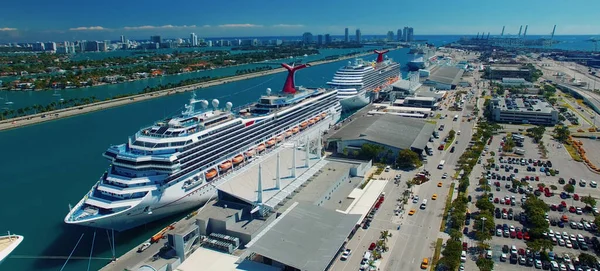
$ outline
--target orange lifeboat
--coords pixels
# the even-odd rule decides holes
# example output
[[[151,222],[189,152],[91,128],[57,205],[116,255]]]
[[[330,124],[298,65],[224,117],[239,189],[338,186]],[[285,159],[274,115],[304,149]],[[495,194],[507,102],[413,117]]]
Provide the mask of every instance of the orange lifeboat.
[[[277,142],[281,142],[284,138],[284,134],[282,134],[278,136],[277,135],[276,140]]]
[[[291,136],[293,134],[292,130],[288,130],[287,132],[286,130],[285,136],[286,138]]]
[[[321,119],[321,118],[322,117],[318,116],[314,118],[316,123],[317,122]]]
[[[266,142],[267,147],[271,147],[276,144],[276,140],[273,138],[269,140]]]
[[[299,132],[299,127],[294,127],[292,130],[293,133],[295,134]]]
[[[245,156],[248,157],[252,157],[254,155],[255,151],[254,149],[252,149],[248,150],[246,153],[245,151]]]
[[[238,154],[240,155],[235,156],[232,160],[234,164],[238,164],[242,162],[244,160],[244,156],[242,154]]]
[[[305,129],[308,124],[307,122],[302,122],[300,125],[300,129],[303,130]]]
[[[326,117],[327,113],[325,113],[325,112],[321,114],[321,117],[324,118]]]
[[[219,169],[222,171],[228,170],[232,165],[231,161],[227,161],[223,162],[223,163],[219,165]]]
[[[311,119],[308,121],[309,125],[313,125],[315,122],[315,120],[313,119]]]
[[[206,179],[209,180],[214,178],[217,174],[217,170],[213,168],[213,169],[208,170],[205,174]]]
[[[262,144],[259,144],[257,148],[258,152],[262,152],[265,148],[265,144],[261,143]]]

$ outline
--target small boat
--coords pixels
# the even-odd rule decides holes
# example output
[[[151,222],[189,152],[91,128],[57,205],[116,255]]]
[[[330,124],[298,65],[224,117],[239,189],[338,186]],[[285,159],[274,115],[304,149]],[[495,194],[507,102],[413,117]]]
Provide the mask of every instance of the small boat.
[[[276,140],[273,138],[269,140],[266,142],[267,147],[271,147],[276,144]]]
[[[291,136],[293,134],[292,130],[289,130],[285,132],[285,136],[286,138]]]
[[[276,137],[276,141],[279,142],[283,141],[284,137],[284,134],[282,134]]]
[[[321,115],[322,118],[325,118],[327,115],[327,113],[323,112]]]
[[[262,152],[265,148],[265,144],[263,143],[262,143],[258,145],[257,150],[258,152]]]
[[[311,119],[308,121],[309,125],[313,125],[315,122],[315,120],[313,119]]]
[[[227,161],[223,162],[223,163],[219,165],[219,169],[222,171],[228,170],[232,165],[231,161]]]
[[[244,156],[242,154],[238,154],[240,155],[235,156],[232,160],[234,164],[238,164],[242,162],[244,160]]]
[[[307,128],[305,127],[309,124],[306,122],[302,122],[300,125],[300,129],[303,130]]]
[[[1,264],[4,260],[4,259],[8,257],[11,252],[17,248],[24,239],[24,237],[19,235],[15,235],[8,232],[8,235],[2,236],[0,236],[0,262]]]
[[[295,134],[299,132],[299,127],[294,127],[292,130],[293,133]]]
[[[255,150],[253,149],[248,150],[246,153],[245,151],[245,156],[249,158],[251,157],[255,154]]]
[[[205,174],[206,179],[209,180],[213,178],[217,175],[217,170],[213,168],[213,169],[208,170]]]

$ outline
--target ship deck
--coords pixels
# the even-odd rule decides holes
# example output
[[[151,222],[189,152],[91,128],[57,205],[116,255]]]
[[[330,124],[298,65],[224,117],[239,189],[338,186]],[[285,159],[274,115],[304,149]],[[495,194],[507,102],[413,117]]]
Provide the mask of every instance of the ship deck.
[[[2,252],[14,243],[18,242],[18,236],[11,236],[10,238],[7,236],[4,236],[0,237],[0,252]]]

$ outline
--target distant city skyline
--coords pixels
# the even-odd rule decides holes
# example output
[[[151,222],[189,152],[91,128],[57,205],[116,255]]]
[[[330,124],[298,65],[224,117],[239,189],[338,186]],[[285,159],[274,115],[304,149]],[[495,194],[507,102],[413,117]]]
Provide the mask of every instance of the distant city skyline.
[[[345,27],[352,32],[359,28],[363,35],[385,35],[389,31],[395,31],[409,25],[416,29],[415,35],[475,35],[478,31],[498,35],[506,25],[505,35],[516,35],[520,25],[529,25],[528,35],[550,35],[553,25],[557,25],[556,35],[599,35],[600,29],[595,15],[600,8],[600,1],[582,0],[574,4],[567,1],[553,0],[534,0],[528,1],[506,0],[499,4],[470,0],[458,0],[451,2],[440,0],[429,0],[428,5],[436,8],[427,8],[420,4],[409,5],[390,0],[379,1],[375,7],[364,1],[352,0],[343,1],[339,0],[323,1],[308,0],[299,5],[292,2],[278,2],[274,5],[258,4],[254,2],[232,0],[226,5],[213,2],[172,2],[166,3],[151,0],[143,5],[133,2],[109,0],[78,5],[57,4],[48,5],[40,0],[32,0],[27,2],[11,1],[3,4],[3,18],[0,22],[0,42],[29,42],[54,40],[118,40],[121,35],[134,39],[147,39],[153,35],[160,35],[166,38],[190,37],[190,33],[195,33],[199,38],[266,36],[299,36],[306,32],[336,36],[345,35]],[[293,13],[282,12],[292,8]]]

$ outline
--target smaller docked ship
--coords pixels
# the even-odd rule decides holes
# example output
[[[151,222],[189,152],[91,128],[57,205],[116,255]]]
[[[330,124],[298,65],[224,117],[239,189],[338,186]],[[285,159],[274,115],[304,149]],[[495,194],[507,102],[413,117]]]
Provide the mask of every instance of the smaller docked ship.
[[[361,59],[357,59],[336,71],[331,81],[327,82],[328,85],[338,91],[338,96],[343,111],[349,111],[363,107],[371,102],[371,97],[374,92],[378,92],[390,84],[398,80],[400,73],[400,64],[384,56],[389,50],[380,51],[376,50],[374,51],[378,56],[376,62],[368,62]]]
[[[0,236],[0,264],[5,260],[3,259],[7,258],[10,253],[15,250],[24,239],[24,237],[19,235],[14,235],[9,232],[8,235],[4,236]]]

